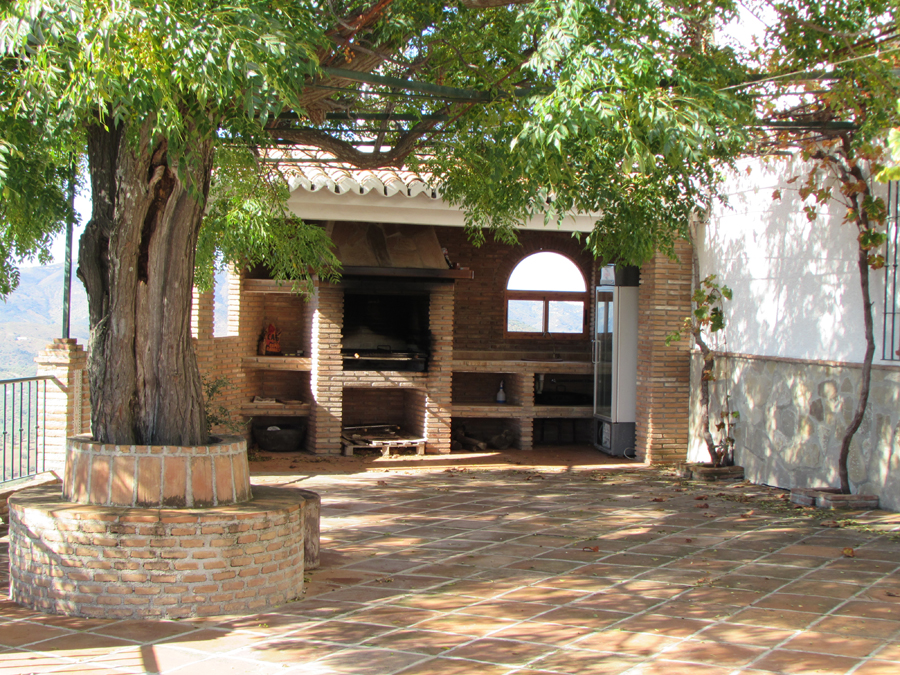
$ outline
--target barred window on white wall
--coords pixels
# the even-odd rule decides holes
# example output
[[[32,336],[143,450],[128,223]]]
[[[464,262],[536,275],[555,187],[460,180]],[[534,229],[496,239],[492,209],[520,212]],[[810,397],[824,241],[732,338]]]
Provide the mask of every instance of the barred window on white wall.
[[[900,279],[898,279],[898,263],[900,263],[900,237],[898,233],[900,221],[900,182],[894,180],[888,184],[888,188],[885,253],[884,320],[882,342],[883,347],[882,360],[900,361]]]

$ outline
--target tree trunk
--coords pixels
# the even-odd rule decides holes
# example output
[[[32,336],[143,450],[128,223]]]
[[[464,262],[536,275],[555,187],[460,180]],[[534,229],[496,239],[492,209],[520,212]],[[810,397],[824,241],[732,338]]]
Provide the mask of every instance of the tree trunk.
[[[99,441],[118,444],[199,445],[208,440],[201,383],[191,340],[190,321],[196,244],[209,185],[212,163],[212,145],[210,141],[192,143],[193,158],[180,169],[167,157],[167,141],[149,136],[150,122],[141,125],[139,141],[128,139],[122,126],[109,129],[98,123],[88,130],[88,154],[92,191],[92,216],[81,239],[78,274],[87,289],[91,328],[89,367],[93,435]]]
[[[699,329],[694,332],[695,343],[699,346],[703,360],[700,387],[700,416],[702,427],[701,431],[713,466],[719,467],[721,459],[716,449],[715,442],[710,429],[709,410],[710,405],[709,382],[713,374],[715,357],[704,341]]]
[[[862,369],[860,387],[856,410],[853,418],[844,433],[839,454],[838,465],[841,493],[851,494],[848,467],[848,461],[851,442],[861,424],[866,410],[870,387],[871,372],[875,349],[873,321],[870,293],[868,252],[859,248],[858,255],[858,265],[863,305],[866,348]]]

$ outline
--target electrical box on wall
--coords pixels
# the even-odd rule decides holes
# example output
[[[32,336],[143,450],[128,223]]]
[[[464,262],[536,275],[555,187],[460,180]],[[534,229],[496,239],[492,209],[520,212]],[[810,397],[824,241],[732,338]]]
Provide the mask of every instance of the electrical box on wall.
[[[595,318],[593,350],[595,388],[594,403],[594,446],[611,455],[621,456],[633,454],[636,412],[638,275],[620,275],[605,267],[609,271],[605,276],[601,273],[601,285],[595,288]],[[613,285],[617,283],[623,283],[631,285]]]

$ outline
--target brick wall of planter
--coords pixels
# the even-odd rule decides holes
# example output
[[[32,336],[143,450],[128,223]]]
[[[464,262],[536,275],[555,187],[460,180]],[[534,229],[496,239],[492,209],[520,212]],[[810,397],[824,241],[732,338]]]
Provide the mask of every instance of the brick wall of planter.
[[[63,501],[57,487],[37,487],[10,497],[10,598],[15,602],[43,612],[101,618],[179,618],[256,611],[292,600],[302,591],[304,564],[303,513],[307,503],[292,490],[257,486],[253,502],[220,508],[196,510],[140,509],[75,505]]]

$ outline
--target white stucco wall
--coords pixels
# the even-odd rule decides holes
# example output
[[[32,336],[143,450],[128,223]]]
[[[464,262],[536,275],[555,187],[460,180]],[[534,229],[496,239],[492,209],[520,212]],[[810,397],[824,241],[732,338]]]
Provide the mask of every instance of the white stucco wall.
[[[763,163],[757,160],[745,161],[737,172],[729,175],[726,185],[728,206],[717,206],[697,235],[700,279],[713,272],[734,291],[734,299],[727,307],[727,348],[732,352],[793,358],[851,362],[861,362],[864,352],[862,305],[856,259],[856,228],[841,223],[845,208],[835,201],[813,221],[807,220],[798,191],[800,181],[789,185],[786,179],[803,172],[799,162],[782,159]],[[884,271],[870,272],[877,345],[876,364],[881,356],[881,337]],[[781,189],[782,199],[773,201],[773,190]]]

